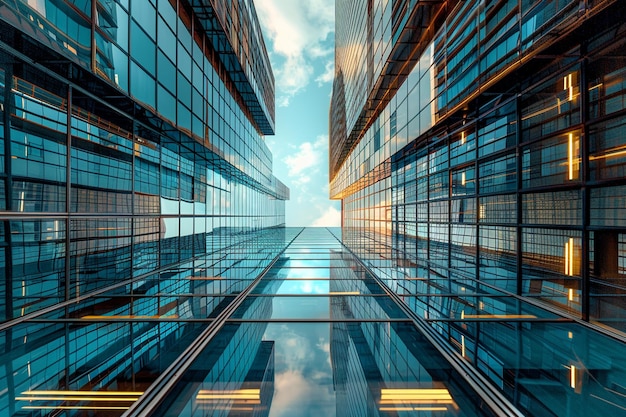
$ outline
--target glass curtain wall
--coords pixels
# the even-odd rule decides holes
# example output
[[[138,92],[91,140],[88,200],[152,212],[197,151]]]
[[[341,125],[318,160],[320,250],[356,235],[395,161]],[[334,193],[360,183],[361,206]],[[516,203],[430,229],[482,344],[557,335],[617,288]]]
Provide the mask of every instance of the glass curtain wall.
[[[266,416],[273,415],[382,416],[556,416],[618,415],[626,403],[620,390],[626,371],[622,343],[488,285],[462,288],[450,286],[441,290],[451,280],[413,280],[391,289],[341,243],[341,230],[317,228],[264,230],[221,252],[225,259],[240,259],[224,272],[195,265],[166,270],[130,294],[109,291],[23,322],[3,332],[2,379],[7,389],[0,394],[4,415],[133,416]],[[426,322],[414,312],[424,308],[429,313]],[[445,340],[457,340],[459,345],[446,347]],[[481,369],[486,379],[467,365]],[[465,290],[464,298],[454,294]]]
[[[619,2],[575,2],[505,1],[445,3],[371,1],[365,12],[352,11],[350,2],[338,2],[336,24],[338,57],[330,114],[330,197],[342,200],[342,240],[420,319],[441,336],[441,342],[507,394],[526,415],[620,414],[623,409],[604,394],[623,396],[619,383],[608,374],[624,371],[623,361],[604,361],[601,345],[609,343],[621,353],[626,336],[624,271],[622,266],[624,203],[622,161],[625,129],[623,41],[625,10]],[[386,85],[386,71],[399,59],[410,69],[407,74],[397,70]],[[410,42],[402,43],[402,26],[421,33]],[[364,83],[352,70],[354,64],[368,74]],[[565,322],[585,323],[571,332]],[[550,396],[560,405],[538,404]],[[409,25],[413,19],[426,19],[427,25]],[[609,408],[601,412],[596,398]],[[584,396],[597,388],[591,399]]]
[[[624,270],[624,178],[622,149],[625,145],[624,78],[626,67],[623,57],[624,8],[617,2],[536,2],[532,1],[461,2],[431,18],[431,40],[415,52],[419,54],[406,78],[399,76],[397,89],[383,89],[391,99],[360,124],[341,103],[358,94],[382,95],[379,85],[344,82],[350,67],[340,63],[356,61],[349,48],[340,49],[331,114],[331,142],[358,136],[358,141],[347,145],[346,157],[331,176],[331,197],[342,199],[344,238],[350,247],[392,286],[414,277],[439,282],[450,280],[460,287],[474,287],[477,281],[529,299],[566,316],[581,319],[623,338],[626,330]],[[372,1],[373,11],[382,6],[385,12],[365,14],[359,27],[342,14],[348,3],[338,6],[337,33],[364,33],[367,20],[372,27],[392,28],[395,22],[384,13],[396,11],[391,3]],[[363,34],[373,49],[381,34]],[[424,13],[428,6],[410,3],[411,13]]]
[[[211,4],[194,7],[184,0],[127,0],[113,1],[19,0],[0,2],[0,382],[0,415],[96,415],[121,414],[216,316],[268,266],[290,239],[284,229],[284,206],[290,190],[272,175],[272,156],[263,138],[273,132],[274,82],[252,2],[244,2],[227,17],[245,22],[228,33],[211,25]],[[223,42],[241,32],[237,51],[253,41],[256,46],[240,56]]]

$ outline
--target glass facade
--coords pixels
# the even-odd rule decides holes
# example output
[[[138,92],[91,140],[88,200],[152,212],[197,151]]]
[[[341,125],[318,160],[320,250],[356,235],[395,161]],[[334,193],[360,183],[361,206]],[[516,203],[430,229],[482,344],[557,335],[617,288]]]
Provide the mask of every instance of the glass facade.
[[[252,0],[15,0],[0,4],[0,416],[367,416],[560,416],[621,415],[626,408],[625,312],[623,279],[626,274],[626,185],[622,173],[625,122],[624,53],[626,11],[618,1],[565,1],[421,2],[414,0],[337,1],[337,68],[331,107],[331,195],[343,201],[342,229],[285,228],[284,205],[290,191],[272,175],[272,156],[263,139],[274,130],[274,81]]]
[[[252,1],[240,1],[234,9],[219,1],[153,0],[20,0],[0,2],[0,309],[0,416],[81,415],[120,415],[251,282],[269,265],[285,246],[285,204],[290,190],[272,174],[272,155],[263,138],[274,131],[274,80]],[[264,344],[252,362],[272,366],[272,345]]]
[[[621,342],[489,285],[462,288],[450,280],[405,279],[392,289],[342,243],[341,229],[305,228],[272,228],[244,234],[220,251],[171,268],[164,268],[144,279],[127,282],[51,308],[42,313],[3,324],[0,335],[0,403],[3,416],[267,416],[271,415],[386,416],[562,416],[617,415],[626,404],[621,388],[626,372]],[[437,343],[443,334],[459,338],[458,346]],[[427,323],[414,312],[428,311]]]
[[[197,347],[181,371],[173,371],[164,378],[175,383],[151,386],[144,399],[134,404],[128,415],[187,416],[223,415],[236,416],[268,415],[397,416],[399,411],[435,412],[439,415],[472,416],[494,416],[487,403],[472,387],[462,383],[464,377],[447,362],[442,354],[417,330],[408,316],[340,242],[340,230],[286,228],[284,250],[248,291],[244,291],[227,318],[218,325],[219,318],[208,327],[215,327],[208,340]]]
[[[523,351],[506,352],[505,344],[529,347],[523,339],[532,332],[560,333],[560,326],[539,324],[544,316],[491,299],[491,303],[474,298],[476,291],[504,295],[565,320],[582,322],[585,334],[607,334],[622,351],[626,340],[625,197],[622,149],[626,146],[624,27],[626,9],[620,1],[542,1],[430,2],[370,0],[358,3],[339,0],[336,7],[336,70],[330,112],[330,198],[341,199],[343,241],[413,312],[440,334],[441,340],[503,391],[509,390],[510,360]],[[531,415],[578,415],[568,406],[567,411],[540,411],[525,403],[528,397],[540,398],[539,387],[520,385],[518,408]],[[597,372],[584,360],[570,369],[585,366],[583,386],[596,378]],[[564,379],[548,372],[532,383],[550,385]],[[533,347],[561,355],[560,343],[544,342]],[[607,370],[625,369],[623,360],[609,364]],[[493,321],[488,326],[470,321],[488,317]],[[610,391],[614,383],[604,379],[601,386]],[[578,397],[576,405],[588,407],[591,403]],[[563,331],[566,343],[577,336]],[[619,414],[624,410],[616,405],[612,412]]]

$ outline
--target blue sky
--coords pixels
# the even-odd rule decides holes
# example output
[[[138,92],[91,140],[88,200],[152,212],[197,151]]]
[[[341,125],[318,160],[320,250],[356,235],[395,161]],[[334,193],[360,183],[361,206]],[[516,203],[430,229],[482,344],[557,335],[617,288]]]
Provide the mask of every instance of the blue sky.
[[[286,203],[286,226],[340,226],[340,202],[328,200],[328,112],[334,72],[334,0],[254,0],[255,5],[264,35],[276,82],[276,135],[265,138],[274,156],[274,174],[291,189],[291,200]]]

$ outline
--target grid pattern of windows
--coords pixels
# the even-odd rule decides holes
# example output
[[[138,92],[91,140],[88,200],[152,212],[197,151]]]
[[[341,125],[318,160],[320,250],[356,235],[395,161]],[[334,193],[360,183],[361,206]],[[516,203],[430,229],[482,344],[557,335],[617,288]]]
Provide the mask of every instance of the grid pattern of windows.
[[[26,413],[83,415],[85,391],[119,391],[123,398],[109,401],[94,400],[89,414],[120,415],[130,404],[122,392],[142,392],[222,310],[261,273],[285,246],[284,208],[290,192],[272,173],[272,156],[262,136],[273,131],[274,81],[253,6],[249,1],[233,12],[240,22],[227,36],[245,32],[236,46],[246,53],[233,58],[242,65],[235,69],[212,44],[215,37],[225,40],[225,35],[208,32],[189,2],[183,0],[39,1],[2,3],[0,7],[0,264],[0,386],[0,414],[10,416]],[[77,393],[79,400],[19,400],[31,390],[62,390]],[[255,77],[244,80],[242,67]],[[32,320],[53,320],[42,326]]]
[[[433,36],[417,61],[406,61],[412,70],[393,93],[389,103],[362,125],[348,125],[348,137],[358,131],[359,142],[348,148],[349,155],[331,177],[330,195],[343,201],[344,241],[382,277],[393,281],[396,275],[436,277],[468,283],[474,279],[534,300],[569,315],[598,324],[622,337],[626,329],[626,290],[621,239],[626,218],[624,192],[624,61],[617,52],[624,46],[613,43],[614,34],[623,31],[623,9],[615,2],[585,5],[594,18],[581,17],[578,1],[544,2],[495,1],[491,2],[461,2],[447,12],[443,28],[432,22]],[[366,28],[338,14],[338,26],[345,33],[364,33]],[[344,61],[356,65],[354,58],[338,47],[338,69],[345,71]],[[385,92],[385,86],[362,87],[370,97]],[[549,49],[551,58],[530,58],[533,53]],[[336,97],[331,104],[332,117],[339,111]],[[378,211],[381,204],[390,217],[383,217]]]

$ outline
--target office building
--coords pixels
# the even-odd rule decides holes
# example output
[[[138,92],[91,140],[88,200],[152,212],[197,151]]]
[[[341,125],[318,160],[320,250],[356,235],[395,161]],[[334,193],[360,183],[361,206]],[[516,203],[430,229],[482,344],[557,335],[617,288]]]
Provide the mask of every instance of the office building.
[[[285,202],[290,190],[272,175],[272,156],[263,138],[274,133],[274,79],[252,1],[106,0],[19,0],[0,2],[0,247],[0,415],[119,415],[135,401],[229,303],[231,296],[244,290],[285,246]],[[228,388],[256,390],[266,413],[273,395],[273,343],[261,340],[262,331],[232,334],[243,357],[231,372],[244,378],[242,384]],[[207,393],[204,404],[214,401]]]
[[[438,333],[445,344],[503,391],[509,400],[527,415],[575,415],[583,410],[591,414],[625,412],[603,393],[626,394],[615,376],[624,372],[624,361],[608,361],[595,337],[612,339],[623,352],[626,335],[626,185],[625,26],[626,7],[619,1],[362,1],[336,1],[336,67],[330,110],[330,197],[341,201],[343,242],[423,321]],[[557,320],[578,325],[585,335],[582,339]],[[590,396],[586,384],[594,380],[604,387]],[[558,405],[538,405],[548,398],[556,399]]]
[[[623,12],[618,2],[505,3],[386,1],[338,2],[338,70],[333,102],[334,132],[341,140],[333,157],[333,196],[343,199],[344,229],[284,228],[284,202],[290,191],[272,176],[272,159],[262,137],[274,131],[273,78],[252,0],[15,0],[0,2],[1,136],[1,194],[0,415],[13,417],[214,416],[320,415],[557,416],[619,415],[626,407],[626,366],[619,320],[620,220],[619,148],[621,35]],[[596,297],[600,278],[614,292]]]

